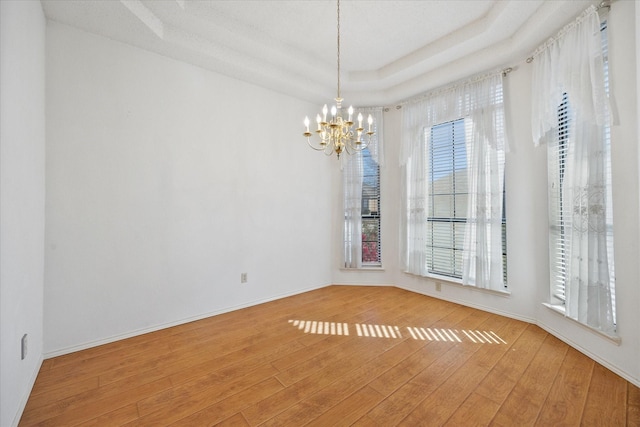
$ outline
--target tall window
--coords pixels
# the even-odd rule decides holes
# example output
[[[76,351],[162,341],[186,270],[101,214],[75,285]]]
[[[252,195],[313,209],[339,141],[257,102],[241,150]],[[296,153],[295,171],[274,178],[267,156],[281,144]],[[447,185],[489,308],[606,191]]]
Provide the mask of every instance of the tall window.
[[[610,120],[608,97],[608,68],[606,23],[601,24],[597,11],[591,6],[572,24],[568,25],[551,46],[545,45],[536,55],[534,65],[532,126],[536,143],[547,143],[548,168],[550,286],[550,305],[581,323],[609,334],[615,334],[615,279],[613,245]]]
[[[362,152],[363,168],[362,199],[361,211],[362,225],[362,265],[380,265],[381,261],[381,246],[380,233],[381,229],[380,218],[380,166],[374,161],[368,148]]]
[[[567,175],[572,171],[576,146],[574,120],[575,113],[572,108],[568,94],[564,92],[562,101],[557,110],[558,128],[548,144],[550,227],[551,298],[551,304],[565,308],[567,288],[571,275],[568,269],[571,253],[571,235],[574,228],[602,228],[601,232],[605,235],[606,254],[610,287],[611,308],[613,320],[615,324],[615,300],[613,244],[611,161],[610,125],[602,126],[602,163],[604,167],[602,192],[604,204],[602,213],[604,220],[601,227],[586,218],[587,223],[583,225],[584,218],[576,213],[575,196],[572,192],[572,177]],[[604,77],[604,85],[607,95],[609,91],[608,68],[607,26],[605,20],[601,25]],[[580,219],[580,223],[574,223],[576,219]]]
[[[565,92],[562,102],[558,108],[558,125],[556,138],[552,139],[548,145],[548,171],[550,184],[549,189],[550,241],[551,285],[551,294],[555,304],[565,305],[565,285],[567,277],[567,236],[566,221],[570,212],[570,205],[564,197],[566,168],[569,140],[569,128],[571,123],[570,119],[568,98]]]
[[[403,188],[405,200],[403,221],[406,228],[403,243],[406,271],[413,274],[445,276],[466,285],[504,292],[506,285],[506,251],[504,195],[504,170],[506,143],[502,86],[502,75],[497,73],[470,79],[466,82],[436,91],[403,110],[403,144],[400,152],[406,180]]]
[[[459,119],[454,121],[433,126],[425,131],[430,133],[428,149],[428,184],[427,251],[426,255],[427,271],[432,274],[438,274],[462,279],[462,256],[467,215],[468,197],[466,143],[465,119]]]
[[[349,155],[345,154],[342,159],[344,224],[343,229],[343,268],[351,268],[381,266],[381,220],[380,197],[380,166],[383,160],[382,140],[383,130],[383,117],[382,108],[370,108],[365,111],[374,117],[374,134],[367,147],[363,150]]]
[[[447,276],[458,279],[463,278],[463,259],[469,200],[467,148],[467,141],[472,145],[472,119],[461,119],[436,125],[426,130],[428,134],[428,205],[427,228],[427,251],[426,260],[428,273]],[[506,289],[506,211],[504,205],[504,186],[501,223],[502,236],[500,240],[502,257],[504,286]],[[504,156],[500,156],[503,162]]]

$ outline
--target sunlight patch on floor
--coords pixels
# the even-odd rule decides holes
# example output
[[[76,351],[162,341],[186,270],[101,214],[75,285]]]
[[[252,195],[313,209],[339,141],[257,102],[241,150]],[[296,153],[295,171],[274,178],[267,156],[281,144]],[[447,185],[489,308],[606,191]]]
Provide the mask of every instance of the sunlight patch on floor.
[[[306,333],[316,334],[335,335],[342,335],[349,336],[349,331],[348,324],[346,323],[325,322],[319,321],[297,320],[289,320],[289,323],[291,323],[300,330],[302,330]]]
[[[461,343],[465,341],[480,344],[508,344],[493,331],[485,331],[466,329],[456,329],[412,327],[406,327],[408,334],[414,340]],[[337,322],[329,322],[305,320],[289,320],[288,322],[293,326],[307,334],[333,335],[349,336],[349,324]],[[384,338],[388,339],[399,338],[403,338],[400,328],[397,326],[373,324],[365,324],[355,323],[355,329],[357,337]]]

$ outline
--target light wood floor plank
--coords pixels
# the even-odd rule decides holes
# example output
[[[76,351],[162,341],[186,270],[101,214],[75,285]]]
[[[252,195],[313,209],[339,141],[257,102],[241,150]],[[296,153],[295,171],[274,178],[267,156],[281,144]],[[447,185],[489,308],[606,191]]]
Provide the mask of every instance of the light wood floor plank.
[[[191,383],[187,383],[162,392],[138,401],[138,410],[141,417],[131,425],[159,425],[171,423],[203,409],[214,403],[248,388],[273,376],[277,372],[274,368],[267,364],[236,377],[225,378],[214,374]]]
[[[231,418],[235,415],[239,413],[245,408],[283,389],[282,384],[272,377],[270,377],[237,393],[187,416],[171,424],[173,426],[179,427],[184,426],[212,426]]]
[[[454,412],[444,425],[449,427],[470,426],[486,426],[490,425],[491,421],[499,409],[500,405],[485,397],[476,393],[471,393],[467,398]]]
[[[627,405],[627,425],[632,426],[640,426],[640,388],[628,382]]]
[[[640,425],[640,389],[533,325],[391,287],[332,286],[43,361],[19,426],[253,426],[344,425],[365,426],[426,425],[468,426],[501,425]],[[337,324],[347,325],[349,334],[338,334]],[[316,330],[306,329],[307,323],[316,321]]]
[[[397,425],[406,417],[429,395],[435,390],[451,375],[471,357],[478,348],[473,343],[465,342],[461,343],[443,342],[437,342],[436,347],[444,346],[446,351],[438,355],[416,375],[397,390],[388,396],[385,400],[370,411],[369,418],[380,422],[384,425]],[[465,318],[464,329],[475,330],[491,315],[487,313],[478,312],[470,319]]]
[[[130,404],[92,419],[89,421],[81,423],[83,427],[98,427],[110,425],[121,425],[136,420],[138,416],[137,404]]]
[[[576,350],[569,348],[547,399],[538,418],[537,422],[541,425],[565,426],[578,425],[582,415],[591,378],[591,373],[595,362]]]
[[[514,423],[518,425],[533,425],[537,419],[558,372],[569,347],[551,335],[547,335],[545,340],[528,367],[520,378],[494,418],[494,422],[499,425],[509,425]]]
[[[299,402],[277,416],[267,421],[264,426],[275,426],[302,424],[310,422],[338,404],[372,379],[391,368],[422,344],[414,340],[404,340],[379,356],[360,366],[342,378],[322,389],[308,398]]]
[[[430,395],[425,399],[402,421],[401,425],[415,425],[426,419],[430,420],[436,425],[443,425],[458,408],[478,386],[509,348],[508,343],[517,338],[527,325],[520,324],[521,329],[509,331],[504,329],[509,322],[504,318],[495,315],[481,325],[481,331],[476,331],[480,339],[484,336],[489,339],[485,344],[477,343],[471,344],[477,346],[477,351]],[[492,335],[486,333],[482,334],[483,331],[494,331],[506,343],[491,341]]]
[[[314,420],[307,424],[309,427],[342,426],[348,426],[352,424],[368,411],[372,407],[384,399],[384,396],[371,388],[366,386],[352,394],[335,406]]]
[[[535,326],[529,324],[525,330],[510,347],[508,352],[504,354],[501,359],[487,376],[483,380],[475,392],[501,405],[505,400],[517,382],[521,377],[547,336],[546,332]]]
[[[594,364],[592,376],[583,415],[583,424],[620,426],[627,425],[627,382],[609,370],[598,364]]]

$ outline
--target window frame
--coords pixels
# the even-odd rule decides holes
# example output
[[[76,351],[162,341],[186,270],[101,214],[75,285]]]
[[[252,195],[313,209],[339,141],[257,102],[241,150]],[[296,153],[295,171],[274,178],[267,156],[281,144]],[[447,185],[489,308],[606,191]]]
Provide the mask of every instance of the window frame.
[[[456,196],[462,195],[468,197],[468,188],[464,191],[456,192],[456,150],[460,150],[460,144],[466,161],[467,145],[470,141],[472,123],[470,118],[462,117],[457,119],[435,124],[425,129],[425,139],[430,142],[425,145],[425,163],[427,167],[428,207],[426,216],[427,226],[427,247],[425,259],[425,270],[428,277],[439,278],[462,284],[462,254],[464,250],[464,227],[460,233],[456,233],[455,224],[468,224],[468,212],[463,212],[464,216],[460,216],[456,211]],[[435,168],[434,153],[434,129],[451,125],[451,162],[452,168],[446,171],[451,174],[452,188],[453,192],[449,194],[436,193],[433,186],[437,180],[434,180]],[[451,247],[442,249],[450,249],[454,255],[448,260],[452,267],[449,271],[437,270],[434,266],[434,245],[429,245],[429,241],[433,242],[434,236],[433,228],[429,227],[429,223],[452,224]],[[503,188],[502,219],[502,240],[503,282],[504,291],[508,291],[507,274],[507,242],[506,219],[506,179]],[[453,216],[441,217],[435,215],[435,205],[434,196],[448,195],[452,197],[453,203]],[[456,124],[462,124],[462,141],[456,140]],[[461,239],[457,241],[457,234],[461,234]],[[443,173],[443,169],[438,169],[438,174]],[[468,163],[465,164],[465,172],[468,168]]]
[[[361,252],[361,264],[363,268],[382,267],[381,220],[381,210],[380,165],[373,159],[368,147],[362,151],[363,171],[361,213],[361,227],[362,231]],[[375,169],[375,184],[373,188],[374,197],[366,197],[365,192],[365,184],[367,176],[374,176],[367,174],[367,167]],[[365,240],[365,222],[377,221],[377,240]],[[375,261],[365,261],[365,245],[369,243],[374,243],[377,248],[377,256]],[[371,201],[375,201],[376,212],[371,210]]]

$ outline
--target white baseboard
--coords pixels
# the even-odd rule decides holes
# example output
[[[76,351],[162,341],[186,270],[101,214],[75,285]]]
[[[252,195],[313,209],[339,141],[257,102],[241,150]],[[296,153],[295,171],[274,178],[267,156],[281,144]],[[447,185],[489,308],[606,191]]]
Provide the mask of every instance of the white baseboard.
[[[19,402],[18,410],[15,415],[13,421],[11,425],[14,427],[18,426],[25,408],[38,375],[42,366],[43,361],[43,357],[41,355],[38,361],[29,381],[29,386]]]
[[[331,285],[336,286],[350,286],[371,287],[398,287],[392,284],[382,284],[376,283],[378,284],[373,284],[358,282],[360,283],[334,283]]]
[[[565,343],[613,372],[638,387],[640,387],[640,379],[634,377],[627,372],[618,368],[575,342],[549,326],[538,322],[537,321],[536,325],[547,332]]]
[[[395,285],[395,287],[423,295],[446,301],[473,308],[506,317],[532,324],[536,324],[536,319],[523,316],[513,313],[504,311],[478,304],[469,303],[468,301],[459,300],[455,298],[445,297],[439,294],[428,293],[421,290],[409,287]]]
[[[263,299],[251,301],[240,305],[226,307],[218,310],[170,322],[136,330],[130,332],[80,344],[51,351],[44,354],[44,359],[47,359],[79,351],[148,333],[184,324],[222,314],[260,304],[326,287],[332,284],[321,285],[302,289],[287,293],[275,295],[275,296]]]

